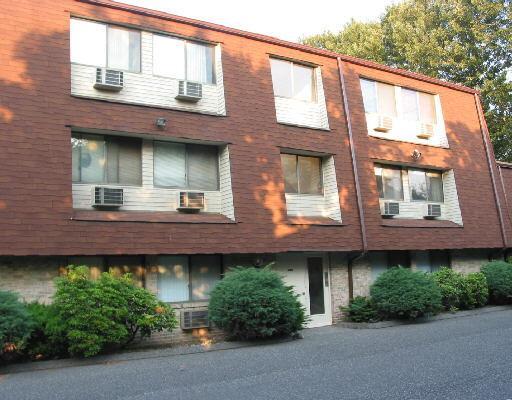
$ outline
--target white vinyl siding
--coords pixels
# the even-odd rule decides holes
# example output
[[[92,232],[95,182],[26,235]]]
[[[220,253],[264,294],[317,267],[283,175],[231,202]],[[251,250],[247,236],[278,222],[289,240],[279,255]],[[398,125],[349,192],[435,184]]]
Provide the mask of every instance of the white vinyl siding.
[[[277,122],[285,124],[301,126],[318,129],[323,129],[328,130],[329,126],[327,112],[320,67],[312,67],[302,66],[285,61],[270,59],[270,63],[278,62],[276,70],[272,69],[272,74]],[[304,69],[310,71],[312,76],[310,84],[306,84]],[[298,66],[293,73],[286,74],[287,68],[290,64]],[[278,63],[289,63],[283,65]]]
[[[439,96],[366,79],[361,78],[360,83],[368,130],[370,136],[426,145],[449,148],[449,146]],[[377,130],[379,118],[383,116],[392,119],[392,129],[384,132]],[[432,124],[434,133],[429,138],[419,137],[421,124]]]
[[[340,202],[334,164],[334,158],[331,156],[322,159],[322,170],[323,194],[319,195],[309,194],[285,193],[287,211],[287,215],[291,217],[324,217],[332,219],[341,223],[342,217],[340,207]]]
[[[393,217],[396,219],[423,219],[427,212],[427,205],[431,203],[440,204],[441,208],[441,217],[436,218],[440,220],[447,220],[462,225],[462,219],[453,170],[450,170],[442,172],[442,187],[445,201],[441,203],[433,201],[413,201],[411,197],[411,189],[409,181],[409,171],[403,168],[402,173],[403,196],[403,201],[397,201],[400,205],[400,214]],[[382,213],[384,206],[384,202],[396,200],[379,199],[381,211]]]
[[[175,99],[178,93],[179,78],[171,77],[175,75],[179,76],[184,67],[181,63],[177,65],[167,62],[173,59],[173,52],[165,53],[159,66],[154,70],[153,58],[154,52],[163,47],[157,44],[155,50],[153,44],[154,38],[162,36],[142,31],[141,36],[141,67],[139,73],[124,71],[124,88],[119,92],[100,91],[94,88],[96,73],[96,65],[77,63],[71,62],[71,95],[122,103],[134,104],[189,111],[214,115],[226,115],[221,56],[221,45],[211,46],[213,68],[215,75],[193,69],[189,72],[196,77],[203,77],[214,80],[214,83],[202,83],[202,99],[196,103],[183,102]],[[201,57],[198,51],[195,58]]]
[[[154,186],[154,153],[152,140],[143,140],[142,147],[142,186],[114,185],[124,189],[124,204],[120,210],[125,211],[149,211],[174,212],[179,205],[179,191],[190,191],[185,188],[169,188]],[[222,214],[229,218],[234,220],[233,196],[231,190],[231,185],[229,153],[226,146],[222,146],[219,150],[219,155],[218,159],[220,188],[216,190],[189,190],[205,192],[205,212]],[[94,210],[91,204],[93,188],[98,185],[90,183],[73,183],[73,207],[77,209]],[[98,186],[107,186],[107,184],[102,184]]]

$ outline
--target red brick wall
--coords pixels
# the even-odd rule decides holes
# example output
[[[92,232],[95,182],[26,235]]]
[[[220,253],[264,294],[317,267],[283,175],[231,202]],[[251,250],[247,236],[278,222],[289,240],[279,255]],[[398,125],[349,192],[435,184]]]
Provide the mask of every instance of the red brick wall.
[[[0,16],[0,148],[0,255],[122,254],[270,252],[301,250],[356,250],[362,248],[350,154],[337,65],[335,59],[187,25],[72,1],[26,0],[11,2],[0,0],[3,12]],[[347,79],[370,244],[373,249],[501,247],[496,209],[473,97],[469,94],[384,72],[347,64]],[[159,136],[224,141],[231,143],[230,150],[236,224],[192,224],[72,221],[70,126],[85,128],[107,129]],[[69,33],[69,13],[113,22],[126,23],[221,42],[227,117],[216,117],[176,111],[74,98],[70,96]],[[422,163],[455,169],[464,225],[464,229],[441,229],[385,228],[381,226],[371,158],[409,161],[408,155],[415,147],[422,147]],[[367,138],[357,73],[363,72],[368,75],[440,94],[451,148],[447,150]],[[344,226],[297,226],[287,224],[279,147],[297,148],[334,154]],[[321,64],[331,131],[326,132],[277,124],[268,58],[268,53]],[[156,130],[153,123],[157,117],[166,117],[169,122],[165,132]]]

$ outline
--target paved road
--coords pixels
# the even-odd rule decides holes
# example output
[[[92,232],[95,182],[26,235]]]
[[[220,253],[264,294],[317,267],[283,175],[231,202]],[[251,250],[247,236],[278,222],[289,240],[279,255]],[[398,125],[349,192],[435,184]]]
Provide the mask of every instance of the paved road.
[[[309,330],[304,333],[305,339],[285,343],[198,354],[135,360],[119,363],[13,374],[0,376],[0,400],[50,399],[54,400],[107,399],[151,400],[212,399],[288,399],[437,399],[464,399],[503,400],[512,399],[512,310],[467,317],[377,330],[354,330],[330,327]]]

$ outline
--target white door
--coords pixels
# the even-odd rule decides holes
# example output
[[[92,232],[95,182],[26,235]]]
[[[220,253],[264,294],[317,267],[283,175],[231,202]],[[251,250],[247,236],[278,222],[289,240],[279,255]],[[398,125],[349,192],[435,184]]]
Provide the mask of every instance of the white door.
[[[274,269],[282,274],[286,284],[294,287],[294,289],[306,311],[306,313],[309,317],[309,321],[306,327],[318,327],[332,324],[331,303],[329,281],[329,273],[325,255],[312,255],[301,253],[292,253],[286,254],[278,255]]]

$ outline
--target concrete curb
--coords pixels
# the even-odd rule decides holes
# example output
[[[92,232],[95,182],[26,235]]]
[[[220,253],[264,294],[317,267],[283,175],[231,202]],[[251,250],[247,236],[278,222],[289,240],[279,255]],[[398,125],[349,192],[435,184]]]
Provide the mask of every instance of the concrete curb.
[[[289,342],[297,339],[288,337],[284,338],[246,342],[220,342],[209,345],[193,344],[194,345],[147,349],[149,348],[136,349],[108,355],[101,355],[86,359],[65,359],[41,361],[28,362],[8,365],[4,367],[0,367],[0,376],[10,374],[67,368],[99,365],[118,364],[134,360],[157,358],[182,355],[196,354],[250,347],[270,345]]]
[[[336,327],[351,329],[380,329],[400,326],[405,325],[418,324],[431,322],[441,320],[474,316],[495,312],[506,311],[512,310],[512,306],[508,305],[504,306],[487,306],[482,308],[471,310],[460,311],[452,313],[448,312],[438,315],[429,317],[425,317],[412,321],[401,321],[397,320],[389,321],[383,321],[372,323],[360,323],[344,321],[336,323]]]

